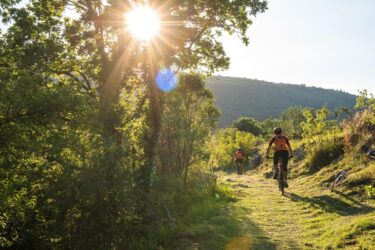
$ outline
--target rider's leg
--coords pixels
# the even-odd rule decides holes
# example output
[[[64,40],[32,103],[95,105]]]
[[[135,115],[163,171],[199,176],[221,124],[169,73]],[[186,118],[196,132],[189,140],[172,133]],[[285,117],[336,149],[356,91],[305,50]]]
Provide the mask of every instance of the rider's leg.
[[[288,180],[288,165],[289,155],[287,151],[282,151],[282,166],[284,171],[284,175],[285,187],[288,187],[287,178]]]
[[[240,159],[236,159],[237,173],[239,175],[240,175],[241,161]]]
[[[243,161],[241,158],[239,161],[239,174],[242,175],[243,173]]]
[[[279,158],[278,153],[278,152],[277,150],[274,154],[273,159],[273,179],[277,179],[278,177],[278,156]]]
[[[282,159],[282,165],[285,173],[284,176],[285,181],[287,180],[288,170],[287,172],[288,168],[288,165],[289,155],[288,151],[280,151],[280,152]]]

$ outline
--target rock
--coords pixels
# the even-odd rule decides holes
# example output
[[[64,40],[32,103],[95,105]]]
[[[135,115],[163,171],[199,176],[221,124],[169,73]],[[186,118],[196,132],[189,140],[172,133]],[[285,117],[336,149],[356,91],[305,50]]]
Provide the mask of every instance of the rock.
[[[370,149],[370,147],[368,145],[364,144],[362,146],[361,144],[360,151],[362,153],[367,153]]]
[[[253,155],[249,157],[249,162],[250,168],[254,168],[258,166],[262,163],[262,156],[258,153],[257,153],[253,154]]]
[[[375,160],[375,150],[369,150],[368,155],[369,158],[373,160]]]
[[[271,178],[272,178],[273,174],[272,170],[271,172],[265,172],[263,175],[264,177],[268,179]]]
[[[296,162],[303,160],[305,158],[306,154],[305,148],[305,144],[302,144],[301,146],[294,151],[294,161],[298,161]]]

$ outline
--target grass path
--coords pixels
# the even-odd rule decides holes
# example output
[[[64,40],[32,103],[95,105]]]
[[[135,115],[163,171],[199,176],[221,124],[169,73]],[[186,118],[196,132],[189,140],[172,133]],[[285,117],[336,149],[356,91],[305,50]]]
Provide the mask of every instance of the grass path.
[[[237,200],[211,216],[208,220],[202,219],[205,225],[199,229],[206,234],[191,249],[224,249],[228,250],[257,249],[335,249],[339,248],[350,249],[375,249],[375,219],[374,204],[360,202],[340,192],[332,192],[309,185],[307,180],[300,178],[289,182],[290,187],[287,191],[285,196],[281,195],[274,180],[264,178],[261,173],[251,172],[239,177],[233,174],[222,174],[219,179],[220,182],[231,186]]]
[[[239,197],[239,201],[233,204],[231,212],[233,217],[238,218],[243,229],[243,233],[240,237],[247,240],[237,241],[236,237],[227,244],[226,249],[298,249],[302,248],[297,239],[301,236],[301,229],[297,218],[304,212],[302,208],[298,206],[289,198],[282,196],[278,190],[275,181],[265,179],[258,174],[246,175],[238,177],[234,175],[231,175],[223,181],[231,184],[237,197]]]

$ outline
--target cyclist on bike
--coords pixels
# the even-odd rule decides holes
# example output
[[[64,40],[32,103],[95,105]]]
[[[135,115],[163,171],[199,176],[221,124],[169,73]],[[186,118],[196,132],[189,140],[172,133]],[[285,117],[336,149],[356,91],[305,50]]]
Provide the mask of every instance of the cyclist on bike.
[[[273,179],[277,179],[278,173],[278,167],[277,169],[278,159],[281,158],[282,160],[282,166],[285,172],[285,187],[288,187],[287,180],[287,168],[289,156],[293,158],[293,152],[290,144],[288,138],[284,135],[282,133],[282,128],[278,127],[274,129],[274,134],[275,134],[271,139],[268,146],[266,155],[267,159],[269,156],[269,152],[272,145],[275,144],[274,149],[275,153],[273,158],[274,170]]]
[[[237,171],[238,175],[242,175],[242,166],[243,160],[245,156],[244,152],[242,151],[241,147],[238,147],[237,150],[234,155],[234,162],[237,166]]]

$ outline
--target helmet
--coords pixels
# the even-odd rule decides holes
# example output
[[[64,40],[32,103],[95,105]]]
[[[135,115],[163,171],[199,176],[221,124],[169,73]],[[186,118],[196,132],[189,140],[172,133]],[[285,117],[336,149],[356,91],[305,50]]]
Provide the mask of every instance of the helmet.
[[[282,133],[282,129],[280,127],[276,127],[276,129],[275,127],[273,132],[276,134],[281,134]]]
[[[238,147],[237,150],[241,150],[241,147]]]

